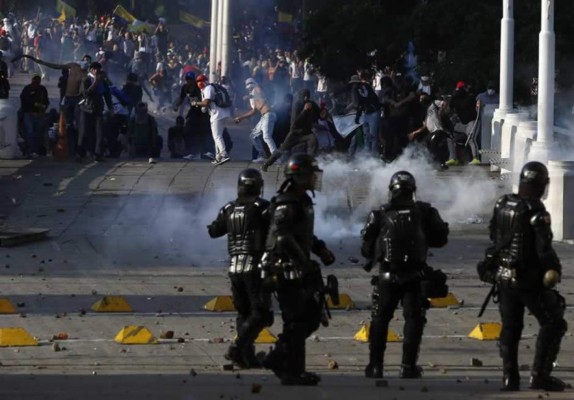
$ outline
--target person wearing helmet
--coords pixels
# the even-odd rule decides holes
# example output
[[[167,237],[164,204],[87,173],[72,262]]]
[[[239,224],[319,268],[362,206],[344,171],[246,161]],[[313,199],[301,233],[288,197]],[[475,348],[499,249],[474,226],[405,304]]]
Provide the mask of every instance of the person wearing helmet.
[[[273,315],[270,295],[262,293],[262,280],[260,271],[257,267],[263,253],[269,223],[267,211],[269,202],[261,197],[264,183],[260,172],[254,169],[245,169],[239,174],[237,188],[238,195],[237,199],[226,204],[220,211],[217,217],[208,227],[209,237],[216,238],[227,235],[230,260],[229,274],[234,305],[238,312],[236,322],[237,338],[229,348],[225,356],[230,361],[242,368],[252,368],[260,365],[255,355],[253,343],[263,327],[273,325]]]
[[[271,109],[263,90],[253,78],[248,78],[245,82],[245,87],[248,93],[248,97],[251,107],[250,111],[234,118],[235,123],[239,123],[243,120],[250,118],[258,112],[261,116],[258,122],[251,132],[250,137],[253,145],[258,153],[258,157],[252,162],[260,163],[264,162],[266,158],[265,152],[262,141],[266,144],[271,153],[275,152],[277,148],[272,136],[277,117],[275,113]]]
[[[314,235],[314,215],[313,202],[307,192],[320,191],[322,171],[313,157],[305,154],[296,154],[291,157],[285,167],[285,179],[269,208],[270,226],[262,263],[264,286],[269,290],[276,292],[282,314],[283,330],[275,346],[264,359],[263,365],[274,372],[280,379],[283,385],[316,385],[320,380],[319,375],[305,371],[305,340],[318,328],[323,316],[322,294],[317,285],[323,283],[319,264],[311,259],[311,253],[317,255],[325,265],[330,265],[335,261],[335,257],[325,244]]]
[[[388,203],[370,212],[366,224],[361,232],[362,240],[361,253],[368,261],[364,268],[368,273],[374,266],[378,267],[378,276],[373,278],[372,311],[369,339],[369,362],[365,370],[365,377],[370,378],[383,378],[384,353],[385,353],[389,323],[399,303],[402,302],[405,321],[402,359],[399,377],[405,379],[420,378],[422,370],[417,364],[419,350],[426,321],[426,311],[428,304],[421,288],[423,275],[431,268],[426,265],[428,247],[443,247],[448,242],[449,225],[443,221],[437,210],[428,203],[415,200],[416,182],[412,174],[406,171],[398,171],[390,179]]]
[[[565,300],[554,287],[560,280],[562,269],[560,261],[552,246],[552,235],[550,215],[541,200],[549,184],[548,170],[543,163],[533,161],[525,164],[520,172],[518,194],[505,194],[496,201],[492,218],[489,225],[490,237],[494,245],[485,252],[492,262],[482,262],[477,265],[477,271],[482,281],[496,284],[498,290],[499,310],[501,315],[502,327],[499,344],[503,367],[503,391],[516,391],[520,389],[520,380],[518,360],[518,349],[524,322],[524,312],[525,306],[537,320],[540,326],[537,338],[535,355],[530,378],[530,388],[551,391],[563,391],[566,386],[564,382],[550,375],[559,351],[561,341],[567,329],[567,324],[564,318]]]
[[[220,107],[215,103],[216,95],[216,90],[213,85],[210,84],[207,76],[202,74],[196,77],[196,81],[198,86],[201,91],[201,101],[197,100],[191,102],[192,107],[205,107],[209,111],[211,130],[215,146],[216,153],[215,160],[211,161],[215,165],[220,165],[231,160],[227,152],[224,140],[224,135],[225,123],[231,116],[231,107]]]

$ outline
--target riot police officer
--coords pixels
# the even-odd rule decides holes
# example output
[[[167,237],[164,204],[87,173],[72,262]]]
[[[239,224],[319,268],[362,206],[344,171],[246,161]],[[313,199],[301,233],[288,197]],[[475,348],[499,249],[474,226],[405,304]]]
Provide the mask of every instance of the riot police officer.
[[[489,227],[491,239],[495,245],[487,250],[486,261],[479,263],[477,268],[481,280],[495,284],[498,288],[499,309],[502,321],[502,329],[499,341],[500,352],[503,364],[503,391],[516,391],[520,389],[520,381],[518,361],[518,348],[522,333],[525,307],[534,315],[540,326],[537,338],[535,355],[530,378],[530,388],[551,391],[562,391],[566,386],[564,382],[550,375],[559,350],[561,340],[567,329],[567,324],[564,318],[565,300],[553,287],[560,281],[562,269],[559,259],[552,246],[552,236],[550,216],[541,200],[549,183],[548,170],[541,162],[528,162],[522,169],[520,176],[518,194],[507,194],[497,200]]]
[[[416,182],[414,177],[408,171],[399,171],[391,177],[389,188],[389,202],[369,214],[367,222],[362,232],[362,255],[369,261],[364,268],[369,272],[375,265],[379,270],[379,275],[373,278],[372,317],[369,338],[369,362],[365,370],[365,376],[369,378],[383,378],[383,364],[389,323],[399,302],[402,302],[405,321],[404,330],[403,352],[400,373],[401,378],[420,378],[422,370],[417,364],[419,349],[426,320],[425,316],[428,305],[427,294],[422,292],[421,279],[426,272],[432,269],[426,265],[426,260],[428,247],[441,247],[446,245],[449,231],[448,224],[442,220],[437,210],[427,203],[415,201]],[[444,278],[443,286],[447,278],[442,274]]]
[[[257,368],[260,364],[255,356],[253,343],[261,330],[266,326],[270,326],[273,321],[270,296],[261,291],[262,280],[258,265],[262,256],[269,224],[267,212],[269,202],[261,197],[264,183],[260,171],[253,169],[245,169],[238,176],[238,195],[237,199],[226,204],[220,211],[216,219],[208,227],[209,234],[213,239],[228,234],[228,251],[231,258],[229,272],[234,305],[238,312],[236,323],[238,337],[228,350],[226,358],[243,368]]]
[[[318,375],[305,371],[305,341],[318,327],[321,322],[324,298],[321,292],[322,277],[319,264],[311,260],[311,253],[318,255],[324,265],[330,265],[336,260],[323,241],[314,236],[314,212],[312,198],[306,193],[320,190],[322,171],[313,157],[306,154],[294,154],[288,161],[285,168],[285,179],[276,196],[272,199],[269,210],[270,218],[270,226],[266,244],[266,250],[262,262],[264,285],[276,293],[282,314],[283,329],[274,348],[264,360],[264,366],[272,370],[280,378],[283,385],[316,385],[320,379]]]

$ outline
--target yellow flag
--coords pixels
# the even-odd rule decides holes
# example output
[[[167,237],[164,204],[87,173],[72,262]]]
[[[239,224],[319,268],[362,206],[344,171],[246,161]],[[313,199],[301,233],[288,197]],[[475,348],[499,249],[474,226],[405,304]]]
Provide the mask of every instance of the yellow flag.
[[[285,12],[278,11],[278,22],[281,23],[293,23],[293,15],[288,13],[283,13]]]
[[[58,0],[56,8],[60,13],[64,13],[65,11],[65,15],[66,17],[70,17],[72,18],[76,16],[76,9],[71,6],[62,0]]]
[[[211,26],[209,22],[202,19],[193,15],[183,11],[180,11],[179,16],[181,22],[188,24],[200,29]]]
[[[63,23],[66,21],[66,14],[65,9],[62,9],[61,14],[58,18],[57,17],[58,22]]]
[[[134,16],[126,10],[123,6],[119,5],[113,10],[113,15],[117,16],[121,18],[127,22],[129,24],[134,23],[132,22],[136,21],[136,17]]]

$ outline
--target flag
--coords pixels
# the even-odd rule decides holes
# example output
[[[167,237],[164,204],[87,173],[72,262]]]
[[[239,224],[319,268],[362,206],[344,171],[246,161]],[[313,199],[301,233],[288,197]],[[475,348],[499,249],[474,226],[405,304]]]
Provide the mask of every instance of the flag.
[[[60,23],[64,23],[66,20],[66,13],[65,9],[62,9],[61,14],[57,19],[58,22]]]
[[[293,15],[288,13],[285,13],[281,11],[278,11],[278,21],[279,23],[283,23],[292,24],[293,22]]]
[[[135,20],[128,28],[128,31],[135,33],[140,33],[144,31],[150,33],[154,32],[155,28],[155,26],[139,20]]]
[[[209,22],[202,19],[193,15],[183,11],[180,11],[179,16],[180,21],[187,24],[191,25],[199,29],[205,28],[210,26]]]
[[[113,15],[122,19],[128,24],[130,24],[137,20],[135,16],[134,16],[126,10],[123,6],[119,5],[113,10]]]
[[[66,18],[72,17],[70,18],[72,18],[76,16],[76,9],[71,6],[62,0],[58,0],[56,6],[57,10],[61,13],[65,13]],[[60,17],[61,18],[62,14]]]

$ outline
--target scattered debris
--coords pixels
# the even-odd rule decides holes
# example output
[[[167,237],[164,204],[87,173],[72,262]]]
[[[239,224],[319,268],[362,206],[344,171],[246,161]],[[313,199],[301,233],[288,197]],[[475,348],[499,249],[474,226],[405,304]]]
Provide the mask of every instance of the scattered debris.
[[[328,368],[331,370],[335,370],[339,368],[339,366],[337,362],[333,360],[330,360],[328,364]]]
[[[262,385],[257,383],[253,383],[251,387],[251,393],[257,394],[261,392],[262,388]]]
[[[183,290],[183,287],[178,287],[177,290],[179,292],[183,292],[184,288]]]
[[[483,362],[480,359],[476,358],[471,358],[471,360],[470,365],[474,367],[481,367],[483,366]]]
[[[221,365],[221,370],[224,371],[233,371],[233,365],[232,363],[230,364],[225,364]]]
[[[348,261],[354,264],[358,264],[359,263],[359,259],[355,257],[351,256],[349,258],[348,256]]]
[[[224,343],[224,338],[218,337],[212,339],[212,343],[214,343],[219,344]]]
[[[197,373],[193,368],[191,369],[189,374],[194,377],[197,376]]]
[[[174,335],[174,331],[168,330],[170,331],[163,332],[160,334],[160,338],[163,339],[173,339]]]
[[[62,350],[61,349],[58,343],[53,343],[52,345],[52,349],[54,352],[58,352]]]

